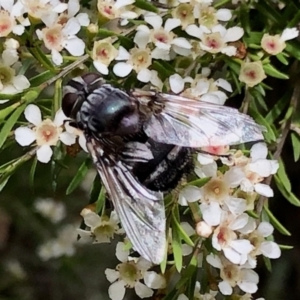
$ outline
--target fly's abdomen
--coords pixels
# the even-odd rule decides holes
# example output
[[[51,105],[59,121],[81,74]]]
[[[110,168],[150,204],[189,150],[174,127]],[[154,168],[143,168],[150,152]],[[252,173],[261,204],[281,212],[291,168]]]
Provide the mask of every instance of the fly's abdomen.
[[[151,190],[156,191],[170,191],[176,187],[183,176],[191,172],[193,168],[192,150],[189,148],[158,143],[150,139],[147,141],[151,146],[152,153],[154,158],[146,163],[136,163],[133,169],[133,172],[144,185]]]

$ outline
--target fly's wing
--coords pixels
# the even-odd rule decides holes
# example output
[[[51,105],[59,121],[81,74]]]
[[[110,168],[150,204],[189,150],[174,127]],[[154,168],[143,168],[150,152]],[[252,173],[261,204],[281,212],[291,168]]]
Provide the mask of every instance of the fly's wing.
[[[135,250],[139,252],[144,258],[158,265],[163,260],[166,246],[165,229],[165,213],[162,193],[150,191],[146,188],[135,178],[126,165],[122,161],[116,162],[109,156],[104,154],[100,144],[95,140],[87,137],[87,146],[103,183],[114,205],[116,211],[121,221],[123,227]]]
[[[152,113],[149,119],[144,123],[144,130],[148,136],[158,142],[172,144],[187,147],[195,147],[218,146],[231,145],[254,141],[263,139],[262,131],[266,129],[259,125],[249,116],[241,113],[235,109],[206,102],[187,98],[181,96],[166,94],[156,94],[152,92],[138,91],[134,91],[133,96],[139,101],[141,105],[148,105],[152,101],[151,106],[161,106],[161,111],[158,113]]]

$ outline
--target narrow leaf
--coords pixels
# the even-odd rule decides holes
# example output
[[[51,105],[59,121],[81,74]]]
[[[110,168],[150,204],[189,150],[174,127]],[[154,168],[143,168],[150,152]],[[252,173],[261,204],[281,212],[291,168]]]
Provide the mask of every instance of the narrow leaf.
[[[264,209],[268,216],[272,224],[278,231],[284,235],[291,236],[291,234],[277,219],[269,209],[266,204],[265,206],[264,204]]]
[[[270,64],[267,64],[263,65],[263,68],[266,74],[270,76],[275,78],[282,79],[286,80],[289,79],[289,76],[283,73],[278,70],[273,66]]]
[[[71,194],[79,185],[82,181],[86,175],[89,169],[89,167],[91,163],[91,159],[89,158],[87,158],[82,164],[78,170],[77,174],[75,176],[72,180],[67,189],[66,194],[67,195]]]
[[[293,145],[294,161],[297,162],[299,160],[300,156],[300,139],[299,135],[293,132],[291,134],[292,145]]]
[[[0,149],[1,149],[11,131],[13,127],[17,121],[24,110],[26,106],[26,104],[22,104],[24,105],[19,106],[12,114],[4,124],[0,132]]]

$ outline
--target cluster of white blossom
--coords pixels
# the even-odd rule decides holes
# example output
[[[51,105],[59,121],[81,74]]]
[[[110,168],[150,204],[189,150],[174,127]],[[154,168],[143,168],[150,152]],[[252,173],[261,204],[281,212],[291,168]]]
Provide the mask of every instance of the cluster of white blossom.
[[[159,91],[165,90],[191,98],[223,105],[233,89],[223,69],[216,72],[216,64],[222,57],[235,59],[235,63],[240,64],[238,80],[250,88],[259,85],[266,77],[263,58],[280,54],[286,47],[285,41],[298,37],[299,31],[295,28],[287,28],[281,33],[273,35],[265,33],[262,37],[257,61],[247,54],[243,41],[244,29],[239,26],[232,26],[236,19],[232,11],[226,8],[215,9],[214,0],[158,0],[156,13],[136,7],[135,0],[104,0],[90,1],[90,8],[82,7],[79,0],[0,0],[0,38],[2,42],[0,62],[0,94],[10,95],[24,92],[30,88],[30,83],[23,68],[25,58],[34,58],[27,45],[32,38],[30,47],[40,47],[46,58],[50,58],[55,69],[87,53],[90,57],[91,66],[103,75],[121,81],[131,75],[135,75],[137,84],[147,84]],[[208,182],[200,188],[188,184],[180,191],[178,203],[183,206],[197,204],[202,219],[192,228],[187,222],[180,224],[188,236],[197,236],[208,240],[214,250],[205,257],[218,281],[218,291],[207,291],[205,295],[200,294],[200,284],[196,283],[194,299],[214,299],[219,292],[224,295],[231,295],[237,286],[244,294],[240,299],[250,299],[252,294],[256,292],[259,279],[255,269],[259,254],[271,259],[280,257],[280,248],[272,239],[273,227],[269,222],[254,218],[249,212],[254,210],[258,196],[273,197],[273,191],[263,180],[278,171],[278,161],[267,159],[268,153],[267,147],[263,142],[252,145],[249,158],[241,151],[229,150],[229,147],[202,149],[210,153],[219,155],[223,165],[220,169],[213,155],[199,154],[195,171],[199,178],[210,178]],[[53,113],[54,119],[46,115],[43,120],[41,110],[42,104],[37,105],[30,103],[24,111],[25,121],[13,131],[16,141],[22,146],[35,146],[37,158],[42,163],[50,163],[54,149],[61,142],[68,147],[78,142],[87,152],[85,138],[82,132],[68,125],[61,109]],[[114,270],[108,268],[105,273],[108,280],[112,283],[108,291],[111,299],[120,300],[124,298],[126,288],[133,288],[140,298],[151,297],[155,290],[165,289],[169,283],[165,276],[151,270],[153,265],[141,257],[131,257],[128,243],[118,242],[115,254],[120,262]],[[93,209],[85,208],[81,213],[87,228],[76,231],[72,225],[62,228],[57,238],[49,240],[38,249],[39,256],[44,260],[74,253],[77,232],[83,242],[108,243],[115,236],[124,234],[117,215],[113,210],[109,216],[96,214]],[[55,223],[61,221],[65,214],[64,208],[50,200],[39,200],[34,204],[37,211]],[[183,244],[183,255],[189,255],[194,250],[191,246]],[[102,28],[107,34],[105,38],[98,38]],[[184,300],[188,297],[183,292],[178,299]],[[151,4],[144,0],[144,8]],[[39,59],[36,70],[43,63]]]
[[[272,235],[274,228],[269,222],[262,222],[250,216],[246,211],[253,211],[258,195],[273,197],[273,191],[269,186],[261,182],[267,177],[277,172],[279,166],[277,161],[267,159],[268,150],[264,143],[257,143],[251,147],[250,157],[245,156],[240,150],[230,154],[230,159],[223,156],[222,160],[227,169],[224,173],[219,171],[213,156],[204,154],[198,154],[198,164],[195,169],[196,174],[201,178],[211,178],[202,188],[189,185],[182,189],[179,196],[179,203],[186,206],[188,202],[199,202],[199,208],[203,219],[196,224],[196,234],[211,241],[211,245],[216,250],[206,257],[207,262],[215,268],[220,269],[219,275],[221,279],[218,285],[220,292],[224,295],[231,295],[236,285],[243,291],[250,294],[257,292],[258,276],[254,269],[257,264],[257,256],[262,255],[268,258],[278,258],[281,253],[279,246],[268,238]],[[212,153],[220,153],[220,149],[210,149]],[[221,151],[225,151],[224,146]]]

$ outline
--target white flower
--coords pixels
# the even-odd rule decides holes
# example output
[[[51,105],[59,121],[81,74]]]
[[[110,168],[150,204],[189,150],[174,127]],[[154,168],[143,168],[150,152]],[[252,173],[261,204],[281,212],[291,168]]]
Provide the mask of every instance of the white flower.
[[[15,75],[18,71],[19,57],[17,50],[14,48],[13,43],[6,43],[6,49],[2,53],[0,61],[0,93],[5,94],[13,94],[20,93],[24,90],[30,87],[30,84],[27,78],[23,75]]]
[[[183,79],[180,75],[176,74],[173,75],[169,78],[171,90],[175,93],[179,93],[183,91],[185,83],[189,83],[191,87],[184,90],[185,91],[181,94],[186,97],[217,104],[222,106],[227,98],[227,96],[224,92],[219,90],[218,87],[220,87],[228,91],[232,92],[231,85],[227,81],[223,79],[219,79],[215,82],[211,77],[210,79],[206,78],[203,74],[207,71],[204,67],[201,75],[196,75],[195,79],[190,78],[192,77],[187,77]]]
[[[224,295],[231,295],[235,286],[237,286],[244,292],[252,294],[256,292],[258,288],[257,285],[259,281],[259,277],[255,271],[238,266],[231,263],[225,259],[221,259],[217,255],[209,254],[206,258],[207,262],[214,267],[220,269],[220,276],[223,280],[218,285],[220,292]]]
[[[59,232],[57,238],[49,240],[44,244],[41,245],[38,249],[38,254],[41,259],[46,261],[52,258],[55,258],[66,255],[67,256],[71,256],[75,254],[75,245],[77,242],[77,233],[76,228],[79,226],[75,225],[65,225]]]
[[[117,76],[121,77],[125,77],[129,75],[133,69],[137,74],[137,79],[142,82],[146,83],[151,82],[152,84],[160,89],[162,88],[162,83],[157,74],[157,71],[147,69],[151,66],[152,61],[151,52],[147,45],[149,38],[148,34],[143,31],[137,31],[134,40],[135,44],[139,47],[132,48],[129,53],[124,47],[120,46],[119,49],[119,53],[115,60],[124,61],[118,63],[114,66],[113,71]]]
[[[57,19],[58,13],[64,12],[68,7],[68,5],[57,0],[19,0],[14,6],[12,10],[12,14],[16,16],[20,17],[27,13],[32,17],[36,19],[40,19],[46,24],[53,21]],[[5,2],[8,0],[3,0]]]
[[[214,26],[218,24],[218,21],[228,21],[232,18],[232,14],[230,10],[226,9],[222,9],[216,10],[212,6],[197,4],[196,6],[195,4],[194,15],[196,19],[198,19],[199,24],[204,26],[208,28],[212,28]]]
[[[243,169],[245,173],[244,177],[241,182],[241,188],[243,191],[250,192],[254,191],[264,196],[269,197],[273,197],[273,191],[269,185],[264,184],[260,183],[264,178],[276,173],[279,167],[278,161],[274,160],[270,160],[266,159],[268,151],[265,143],[257,143],[252,146],[250,154],[251,159],[247,166]]]
[[[128,76],[132,70],[135,70],[137,74],[137,79],[142,82],[146,83],[151,80],[151,71],[148,69],[151,65],[152,61],[151,54],[151,50],[147,46],[148,41],[149,37],[145,32],[141,31],[137,31],[135,36],[134,41],[137,46],[137,49],[136,47],[130,50],[130,53],[122,46],[119,47],[119,54],[116,60],[126,60],[126,62],[120,62],[115,65],[113,69],[114,72],[117,76],[124,77]]]
[[[62,133],[62,128],[63,122],[66,118],[66,117],[61,110],[57,111],[55,116],[54,121],[48,119],[42,120],[41,112],[37,105],[30,104],[26,108],[24,112],[26,120],[35,126],[27,127],[21,126],[15,130],[15,137],[17,142],[22,146],[27,146],[31,144],[35,141],[38,147],[37,152],[37,159],[41,162],[45,163],[49,162],[53,153],[51,146],[55,146],[60,139],[64,144],[69,145],[75,143],[75,137],[66,131]]]
[[[35,202],[34,204],[35,210],[45,217],[47,218],[54,223],[57,223],[61,221],[66,215],[66,209],[63,203],[55,201],[51,198],[38,198]]]
[[[156,273],[153,271],[147,271],[152,265],[150,262],[141,257],[139,258],[133,258],[129,257],[129,250],[124,249],[125,244],[122,242],[118,242],[116,250],[116,255],[121,263],[117,265],[116,270],[110,269],[105,269],[105,274],[108,280],[112,283],[110,286],[108,291],[110,299],[115,300],[121,300],[125,297],[126,288],[134,288],[137,295],[141,298],[147,298],[153,296],[153,290],[150,288],[157,289],[164,288],[166,284],[165,278],[161,275]],[[144,279],[145,285],[139,281]]]
[[[256,266],[256,256],[261,255],[261,254],[268,258],[275,259],[279,258],[281,254],[281,251],[278,245],[274,242],[270,240],[266,240],[265,238],[270,236],[273,232],[274,228],[273,227],[270,223],[266,222],[261,222],[257,227],[256,229],[252,231],[249,235],[245,236],[251,243],[254,247],[254,248],[251,252],[248,257],[248,263],[251,268],[257,267]]]
[[[119,224],[119,219],[115,211],[111,211],[110,217],[104,215],[100,217],[100,216],[88,208],[84,208],[81,212],[81,216],[84,218],[84,222],[91,230],[83,230],[79,229],[78,232],[80,236],[84,238],[87,237],[92,237],[94,243],[109,243],[114,236],[115,233],[119,233],[120,228],[118,224]]]
[[[187,39],[181,37],[177,37],[172,31],[176,27],[180,26],[180,20],[178,19],[170,18],[165,22],[164,27],[162,27],[163,21],[162,17],[158,15],[153,13],[147,12],[144,15],[144,20],[154,28],[150,30],[146,25],[141,25],[137,27],[137,32],[142,31],[146,36],[148,41],[150,41],[154,44],[156,48],[152,51],[151,58],[159,59],[170,60],[170,51],[171,49],[176,53],[180,55],[186,56],[190,54],[192,46]]]
[[[95,41],[94,44],[92,52],[92,56],[94,67],[102,74],[107,75],[109,72],[108,67],[112,61],[116,58],[118,54],[118,50],[114,47],[112,42],[112,38],[107,38],[97,41]]]
[[[201,40],[200,45],[201,49],[211,53],[217,53],[221,52],[229,56],[235,56],[237,48],[233,46],[228,46],[227,43],[239,40],[244,34],[244,30],[240,27],[232,27],[227,29],[223,26],[219,24],[209,29],[207,27],[200,25],[199,27],[195,25],[190,25],[186,28],[186,32],[190,35],[198,38]]]
[[[272,55],[276,55],[282,52],[286,46],[286,45],[285,41],[290,40],[296,38],[299,34],[299,30],[296,29],[298,28],[286,28],[282,33],[281,35],[274,35],[264,34],[264,35],[261,41],[261,45],[264,50],[268,53]]]
[[[235,264],[244,264],[247,260],[247,256],[254,248],[248,239],[240,239],[235,231],[241,229],[247,224],[249,216],[245,213],[237,217],[234,216],[226,212],[222,212],[221,222],[219,226],[215,229],[212,238],[212,245],[216,250],[220,251],[222,250],[226,258],[231,262]]]
[[[133,19],[137,18],[139,14],[135,11],[131,5],[136,1],[132,0],[119,0],[115,1],[111,0],[98,0],[97,3],[97,7],[100,14],[100,18],[103,18],[105,21],[110,20],[121,18],[121,25],[123,26],[128,24],[127,18],[128,19]]]
[[[17,35],[21,35],[24,33],[25,29],[23,25],[22,24],[18,24],[16,20],[16,16],[13,12],[16,6],[16,4],[14,4],[14,0],[0,0],[0,37],[4,37],[8,36],[11,32]]]
[[[55,23],[55,20],[45,28],[36,31],[39,39],[44,41],[45,47],[51,51],[52,59],[53,63],[57,65],[61,65],[63,61],[63,56],[59,53],[65,48],[72,56],[80,56],[84,54],[85,43],[75,35],[80,31],[81,26],[77,19],[73,17],[68,20],[66,24],[60,25],[62,24]]]

